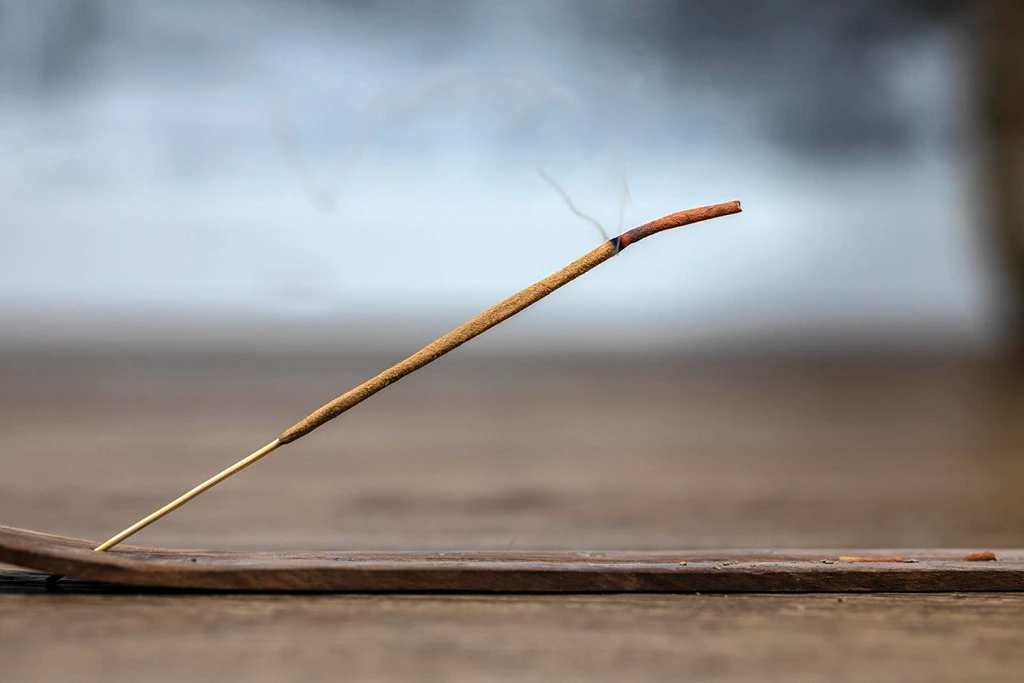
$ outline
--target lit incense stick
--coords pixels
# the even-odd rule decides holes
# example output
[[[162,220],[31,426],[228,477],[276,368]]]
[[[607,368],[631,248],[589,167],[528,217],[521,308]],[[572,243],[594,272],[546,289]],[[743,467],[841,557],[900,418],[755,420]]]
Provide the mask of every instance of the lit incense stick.
[[[108,550],[207,490],[282,446],[298,439],[357,405],[396,381],[419,369],[521,311],[617,254],[628,246],[646,237],[665,230],[740,212],[740,202],[734,201],[675,213],[630,230],[608,241],[555,273],[499,303],[379,375],[331,401],[285,431],[275,440],[179,497],[96,547],[96,551]]]

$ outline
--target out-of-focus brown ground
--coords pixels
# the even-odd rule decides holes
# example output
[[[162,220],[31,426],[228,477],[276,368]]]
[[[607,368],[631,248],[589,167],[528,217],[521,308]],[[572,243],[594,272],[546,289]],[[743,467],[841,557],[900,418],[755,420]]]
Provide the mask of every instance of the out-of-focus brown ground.
[[[492,359],[452,356],[407,379],[303,440],[275,454],[136,537],[146,545],[266,549],[660,548],[802,546],[902,547],[951,546],[996,550],[1024,544],[1024,385],[1020,371],[1003,362],[943,358],[891,359]],[[278,680],[298,671],[314,677],[344,663],[363,678],[477,680],[489,677],[527,679],[666,677],[708,680],[769,680],[841,672],[838,680],[885,677],[885,667],[900,667],[902,680],[940,680],[970,664],[999,678],[1024,664],[1024,599],[1013,596],[864,598],[639,596],[554,598],[328,597],[324,598],[67,596],[0,594],[0,657],[25,681],[37,674],[60,678],[62,661],[77,661],[79,680],[98,680],[111,669],[126,676],[204,680],[244,674],[251,680]],[[385,367],[390,359],[332,357],[60,354],[20,352],[0,356],[0,523],[102,540],[270,439],[318,405]],[[290,652],[314,658],[299,666]]]

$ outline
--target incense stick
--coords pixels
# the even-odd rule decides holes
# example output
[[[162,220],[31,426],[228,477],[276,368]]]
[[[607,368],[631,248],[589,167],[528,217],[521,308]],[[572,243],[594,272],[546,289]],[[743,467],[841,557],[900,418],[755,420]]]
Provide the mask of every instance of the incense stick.
[[[326,404],[282,433],[278,438],[97,546],[96,551],[108,550],[219,483],[277,449],[302,437],[357,405],[398,380],[430,363],[528,307],[617,254],[630,245],[658,232],[740,212],[740,202],[734,201],[675,213],[635,228],[607,241],[592,251],[558,271],[495,305],[382,373]]]

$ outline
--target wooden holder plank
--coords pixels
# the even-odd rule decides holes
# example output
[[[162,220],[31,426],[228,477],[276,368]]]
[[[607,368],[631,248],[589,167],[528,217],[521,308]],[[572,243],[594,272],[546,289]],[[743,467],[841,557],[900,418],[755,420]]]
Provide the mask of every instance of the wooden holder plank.
[[[425,592],[430,591],[524,593],[637,592],[877,592],[1024,591],[1024,550],[998,550],[994,561],[965,561],[971,550],[711,550],[584,552],[557,551],[551,552],[252,552],[197,551],[124,546],[109,552],[93,552],[95,542],[0,526],[0,562],[68,577],[143,588],[227,591],[346,592]],[[840,561],[849,555],[874,561]]]

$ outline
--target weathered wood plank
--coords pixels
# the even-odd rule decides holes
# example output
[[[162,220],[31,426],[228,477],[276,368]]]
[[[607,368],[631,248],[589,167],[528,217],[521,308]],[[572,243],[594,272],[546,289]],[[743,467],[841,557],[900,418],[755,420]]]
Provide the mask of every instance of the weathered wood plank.
[[[91,550],[95,542],[0,526],[0,561],[47,572],[114,584],[168,589],[315,592],[445,591],[523,593],[628,592],[912,592],[1024,590],[1024,550],[1002,550],[997,561],[964,561],[969,550],[704,550],[597,552],[275,552],[241,552],[161,549],[129,546],[101,553]],[[851,556],[871,561],[851,561]]]

